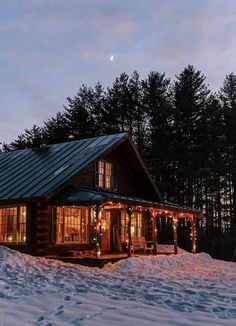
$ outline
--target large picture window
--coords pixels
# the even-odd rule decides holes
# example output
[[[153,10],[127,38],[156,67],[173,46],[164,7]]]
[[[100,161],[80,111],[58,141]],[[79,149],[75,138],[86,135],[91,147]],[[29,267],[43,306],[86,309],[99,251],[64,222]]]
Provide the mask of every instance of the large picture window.
[[[88,208],[80,207],[57,207],[56,212],[57,219],[56,220],[56,243],[77,243],[84,244],[89,243],[89,213]]]
[[[97,164],[96,172],[97,182],[96,180],[96,185],[101,188],[105,188],[110,189],[113,187],[112,182],[112,165],[111,163],[100,160]]]
[[[26,241],[26,206],[20,206],[16,207],[12,207],[0,208],[0,242],[3,243],[25,243]]]

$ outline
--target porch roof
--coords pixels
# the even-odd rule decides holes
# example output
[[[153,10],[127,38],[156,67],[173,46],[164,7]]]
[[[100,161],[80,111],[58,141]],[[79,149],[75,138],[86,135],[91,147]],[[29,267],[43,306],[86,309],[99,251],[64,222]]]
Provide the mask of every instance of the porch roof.
[[[182,213],[193,214],[197,217],[201,217],[202,215],[200,210],[184,206],[179,205],[165,201],[159,202],[152,201],[142,198],[129,196],[110,191],[102,190],[97,190],[89,188],[78,186],[70,186],[63,190],[53,201],[55,203],[59,203],[65,205],[76,205],[80,204],[86,205],[103,204],[107,202],[119,203],[129,205],[133,205],[151,208],[156,208],[169,211],[173,211],[178,213]]]

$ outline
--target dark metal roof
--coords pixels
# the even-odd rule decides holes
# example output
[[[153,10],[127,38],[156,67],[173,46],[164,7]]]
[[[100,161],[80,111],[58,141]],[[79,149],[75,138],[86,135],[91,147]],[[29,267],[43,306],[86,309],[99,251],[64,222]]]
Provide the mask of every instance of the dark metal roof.
[[[59,144],[47,145],[40,148],[20,150],[9,152],[0,153],[0,201],[21,199],[36,198],[44,197],[62,184],[80,170],[97,158],[112,146],[122,140],[128,134],[124,133],[117,134],[75,141],[67,142]]]
[[[127,204],[140,206],[147,207],[159,208],[164,210],[168,210],[185,213],[197,214],[198,215],[202,213],[199,210],[167,202],[164,201],[160,202],[151,201],[141,198],[128,196],[109,191],[100,190],[96,190],[79,186],[78,187],[72,186],[63,190],[57,197],[55,203],[59,203],[63,205],[83,204],[86,205],[101,204],[110,201],[118,203],[123,203]]]

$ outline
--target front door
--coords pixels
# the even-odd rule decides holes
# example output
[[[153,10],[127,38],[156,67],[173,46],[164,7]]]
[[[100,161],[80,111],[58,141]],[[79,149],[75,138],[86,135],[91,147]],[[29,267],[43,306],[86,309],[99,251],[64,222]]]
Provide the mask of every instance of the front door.
[[[107,252],[109,252],[111,249],[110,243],[111,241],[110,237],[111,231],[111,224],[110,220],[111,220],[109,211],[104,211],[102,212],[101,221],[101,235],[102,233],[101,242],[101,249],[102,253]]]
[[[111,250],[115,252],[122,252],[121,235],[121,226],[120,224],[121,214],[120,210],[112,210],[111,213]]]

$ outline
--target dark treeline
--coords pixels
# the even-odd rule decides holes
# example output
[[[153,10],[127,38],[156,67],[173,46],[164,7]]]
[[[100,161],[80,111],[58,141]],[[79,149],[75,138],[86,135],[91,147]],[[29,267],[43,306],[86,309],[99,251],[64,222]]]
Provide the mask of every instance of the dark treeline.
[[[205,76],[192,66],[188,66],[172,81],[163,73],[152,71],[145,79],[141,79],[136,71],[130,76],[124,73],[117,77],[111,87],[105,88],[99,83],[94,87],[82,85],[74,98],[67,98],[67,102],[62,111],[39,127],[35,125],[30,129],[26,129],[13,143],[2,145],[2,150],[11,150],[36,147],[44,143],[56,143],[66,141],[71,138],[78,139],[106,134],[128,131],[132,136],[165,200],[199,208],[204,212],[204,221],[199,229],[199,249],[207,251],[216,257],[230,259],[235,255],[236,233],[236,83],[236,75],[232,73],[226,76],[218,93],[212,93],[205,81]]]

